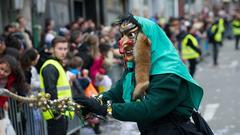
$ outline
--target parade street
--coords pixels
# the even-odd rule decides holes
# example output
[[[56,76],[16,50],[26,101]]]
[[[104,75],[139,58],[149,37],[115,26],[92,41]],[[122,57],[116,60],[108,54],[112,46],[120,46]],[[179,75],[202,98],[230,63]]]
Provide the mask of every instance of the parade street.
[[[240,135],[240,74],[240,0],[8,0],[0,0],[0,135],[135,135],[188,135]]]
[[[240,104],[239,100],[240,92],[240,57],[240,50],[238,51],[234,50],[234,40],[224,40],[224,46],[220,48],[219,59],[219,66],[213,66],[212,57],[211,55],[206,57],[198,66],[197,72],[195,78],[204,89],[204,96],[202,104],[200,108],[201,113],[210,125],[214,131],[215,135],[240,135],[240,120],[239,122],[240,117],[239,108]],[[122,122],[115,120],[111,119],[107,124],[103,124],[101,128],[103,132],[103,135],[107,135],[110,133],[113,135],[122,135],[126,134],[131,135],[139,135],[136,124],[128,122]],[[84,127],[81,131],[81,135],[94,134],[92,130]],[[211,45],[209,50],[211,54]]]
[[[240,115],[239,111],[240,101],[239,103],[240,90],[239,85],[240,87],[240,50],[236,51],[234,48],[235,43],[233,40],[229,41],[230,40],[224,40],[224,46],[220,48],[219,61],[219,67],[213,67],[212,61],[212,57],[207,58],[206,61],[200,64],[195,78],[204,88],[205,92],[203,100],[200,111],[204,117],[209,123],[212,128],[213,128],[215,135],[240,135],[240,120],[239,122]]]

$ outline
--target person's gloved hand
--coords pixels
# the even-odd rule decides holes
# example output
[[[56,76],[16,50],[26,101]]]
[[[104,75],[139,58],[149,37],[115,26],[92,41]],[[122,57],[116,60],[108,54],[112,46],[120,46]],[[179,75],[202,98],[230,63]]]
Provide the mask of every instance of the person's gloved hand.
[[[84,106],[84,111],[89,112],[96,113],[94,114],[105,116],[107,115],[107,106],[103,105],[100,104],[97,100],[93,98],[89,98],[84,95],[80,95],[82,96],[74,97],[74,101],[79,104],[83,106]]]

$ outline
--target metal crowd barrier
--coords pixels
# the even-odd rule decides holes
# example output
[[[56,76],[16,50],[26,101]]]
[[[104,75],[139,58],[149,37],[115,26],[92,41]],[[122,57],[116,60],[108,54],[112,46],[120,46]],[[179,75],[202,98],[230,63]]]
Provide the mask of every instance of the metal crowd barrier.
[[[41,112],[38,109],[34,108],[28,106],[30,105],[23,103],[25,104],[19,105],[20,103],[12,99],[10,99],[9,102],[9,108],[8,115],[9,113],[9,118],[11,121],[16,133],[16,135],[47,135],[47,132],[46,121],[43,120],[41,116]],[[67,135],[70,135],[78,131],[82,128],[80,119],[78,117],[74,117],[74,119],[73,120],[69,120],[68,132]]]

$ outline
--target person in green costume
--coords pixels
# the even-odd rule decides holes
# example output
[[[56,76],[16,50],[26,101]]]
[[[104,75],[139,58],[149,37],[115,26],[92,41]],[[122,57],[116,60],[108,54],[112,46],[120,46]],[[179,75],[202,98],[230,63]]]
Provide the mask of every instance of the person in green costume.
[[[119,48],[126,62],[126,68],[120,80],[108,91],[103,93],[98,97],[96,99],[86,100],[80,97],[75,97],[74,100],[78,103],[84,105],[86,110],[103,116],[110,115],[114,118],[123,121],[128,121],[137,122],[141,135],[181,135],[185,134],[198,135],[203,135],[196,128],[194,124],[190,122],[190,118],[195,110],[198,110],[203,94],[203,90],[197,82],[190,75],[186,66],[182,62],[176,50],[160,26],[151,20],[141,17],[130,15],[122,17],[117,21],[120,26],[120,32],[122,33],[122,37],[119,42]]]

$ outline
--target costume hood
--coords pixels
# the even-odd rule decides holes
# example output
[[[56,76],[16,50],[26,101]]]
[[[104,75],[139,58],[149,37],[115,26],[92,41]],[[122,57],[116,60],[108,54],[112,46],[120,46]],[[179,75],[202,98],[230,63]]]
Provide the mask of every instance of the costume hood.
[[[196,109],[198,109],[203,95],[203,90],[199,85],[191,76],[187,68],[180,58],[177,51],[174,46],[166,35],[164,31],[154,22],[148,19],[142,17],[134,16],[134,17],[140,26],[143,33],[148,39],[151,43],[151,60],[150,75],[154,75],[161,74],[171,73],[175,74],[189,82],[189,85],[191,85],[194,87],[189,87],[192,100],[193,104]]]

